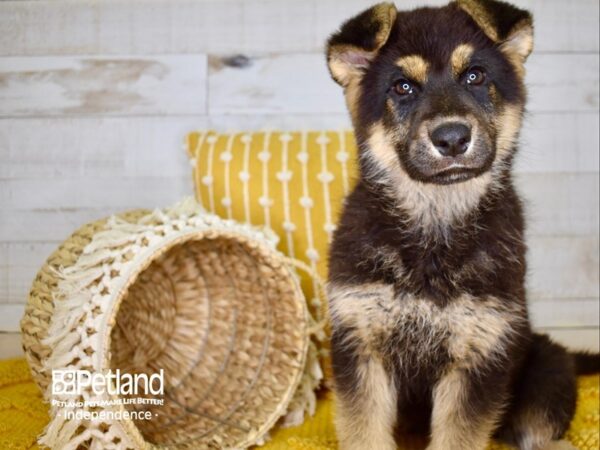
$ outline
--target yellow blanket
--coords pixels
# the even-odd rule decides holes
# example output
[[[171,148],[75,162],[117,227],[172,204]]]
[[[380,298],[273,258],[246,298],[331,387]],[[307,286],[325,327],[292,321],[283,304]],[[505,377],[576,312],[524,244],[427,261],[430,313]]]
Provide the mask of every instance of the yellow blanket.
[[[0,362],[0,450],[34,449],[39,448],[35,444],[37,436],[43,429],[48,420],[48,406],[43,401],[40,391],[31,378],[28,367],[24,359],[8,359]],[[333,403],[329,391],[321,395],[315,416],[306,421],[302,426],[285,429],[278,429],[272,432],[272,438],[262,449],[269,450],[332,450],[337,448],[333,425]],[[600,408],[600,377],[596,375],[579,378],[579,398],[576,416],[567,437],[580,450],[599,450]],[[423,443],[406,443],[405,448],[419,448]],[[494,443],[489,449],[497,450],[505,448]]]

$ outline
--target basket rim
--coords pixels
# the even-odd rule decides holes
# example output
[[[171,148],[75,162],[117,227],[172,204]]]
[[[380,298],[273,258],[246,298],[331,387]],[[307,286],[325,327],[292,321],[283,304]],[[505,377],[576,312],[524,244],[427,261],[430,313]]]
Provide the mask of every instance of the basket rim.
[[[117,291],[114,295],[108,309],[101,319],[101,327],[103,334],[101,345],[96,353],[101,371],[110,369],[110,352],[111,336],[122,303],[131,287],[136,281],[141,273],[147,269],[154,261],[172,249],[186,242],[224,238],[236,241],[258,251],[260,256],[287,275],[293,288],[294,296],[294,302],[301,307],[303,319],[302,328],[302,343],[300,363],[291,382],[288,386],[278,405],[257,430],[253,430],[244,440],[236,444],[242,449],[256,444],[274,425],[285,412],[295,393],[301,381],[306,363],[310,339],[309,332],[309,313],[305,298],[300,285],[299,279],[291,269],[285,255],[275,248],[268,245],[239,231],[211,227],[206,229],[185,230],[163,238],[160,242],[141,252],[133,259],[127,268],[126,276],[123,276]],[[131,418],[115,421],[112,426],[117,426],[132,439],[136,446],[143,449],[166,448],[170,445],[153,444],[145,440]],[[125,408],[123,404],[117,404],[112,407],[117,411],[124,412]],[[118,395],[107,394],[111,400],[120,399]]]

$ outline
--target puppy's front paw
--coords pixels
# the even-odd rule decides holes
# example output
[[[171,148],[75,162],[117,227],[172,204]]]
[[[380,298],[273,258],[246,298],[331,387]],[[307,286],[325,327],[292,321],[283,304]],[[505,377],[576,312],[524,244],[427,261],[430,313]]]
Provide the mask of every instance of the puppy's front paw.
[[[569,442],[565,440],[562,440],[558,441],[551,441],[547,446],[542,449],[538,450],[578,450],[576,447]]]
[[[397,448],[395,441],[389,436],[383,436],[379,438],[372,435],[368,437],[375,439],[365,439],[365,437],[360,437],[356,436],[353,438],[339,439],[339,450],[396,450]]]

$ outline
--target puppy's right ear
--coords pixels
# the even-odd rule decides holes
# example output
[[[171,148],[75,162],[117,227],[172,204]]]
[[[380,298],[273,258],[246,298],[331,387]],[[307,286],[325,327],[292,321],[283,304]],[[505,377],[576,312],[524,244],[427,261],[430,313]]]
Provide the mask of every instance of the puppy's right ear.
[[[380,3],[368,9],[344,23],[339,31],[331,36],[327,44],[327,61],[332,78],[345,88],[353,79],[358,80],[364,73],[380,48],[387,42],[394,25],[397,13],[395,5],[391,3]]]

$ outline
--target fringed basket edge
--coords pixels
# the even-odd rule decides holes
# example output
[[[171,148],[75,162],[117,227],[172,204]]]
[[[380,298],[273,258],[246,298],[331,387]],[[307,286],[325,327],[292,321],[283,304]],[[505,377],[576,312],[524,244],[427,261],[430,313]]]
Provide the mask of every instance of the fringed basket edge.
[[[76,357],[95,370],[103,370],[107,367],[109,333],[101,332],[77,342],[79,335],[68,331],[83,318],[91,309],[90,299],[100,304],[120,292],[126,289],[127,281],[141,271],[142,262],[147,262],[146,267],[160,253],[193,234],[217,229],[230,231],[262,243],[274,254],[280,254],[276,249],[277,238],[272,231],[234,222],[205,213],[193,199],[189,198],[166,210],[156,210],[133,221],[113,216],[106,221],[104,229],[96,233],[72,266],[62,268],[55,274],[59,280],[56,293],[53,299],[54,310],[43,345],[53,346],[51,354],[43,363],[43,371],[48,378],[53,368],[62,368]],[[296,382],[290,388],[287,397],[271,421],[247,439],[243,446],[259,444],[268,438],[268,430],[284,415],[283,424],[296,424],[303,419],[305,413],[313,414],[316,401],[314,390],[320,383],[323,375],[319,363],[317,342],[325,337],[321,331],[312,334],[312,343],[307,337],[304,352],[305,370],[299,372]],[[66,421],[59,416],[57,408],[53,407],[53,418],[40,439],[40,443],[54,448],[75,449],[81,443],[94,438],[94,431],[88,428],[82,433],[76,434],[81,423],[74,421]],[[114,435],[135,448],[150,448],[132,422],[117,423]],[[112,279],[106,271],[108,260],[114,260],[123,273]],[[85,291],[92,281],[101,278],[108,292],[103,293],[99,290]],[[106,330],[110,316],[113,320],[119,305],[113,305],[111,314],[104,313],[99,316],[105,323],[101,325],[101,330]],[[130,240],[132,236],[149,239],[148,251],[140,252],[140,242]],[[312,329],[317,331],[324,317],[312,318],[305,307],[308,321],[313,324]],[[96,346],[95,358],[88,357],[84,351],[89,345]],[[130,251],[136,256],[128,261],[119,260],[120,256]],[[296,410],[288,411],[290,401],[296,405]],[[297,295],[303,298],[296,278]],[[158,228],[162,236],[154,235]],[[49,387],[45,397],[50,399]],[[113,439],[113,433],[106,436]]]

